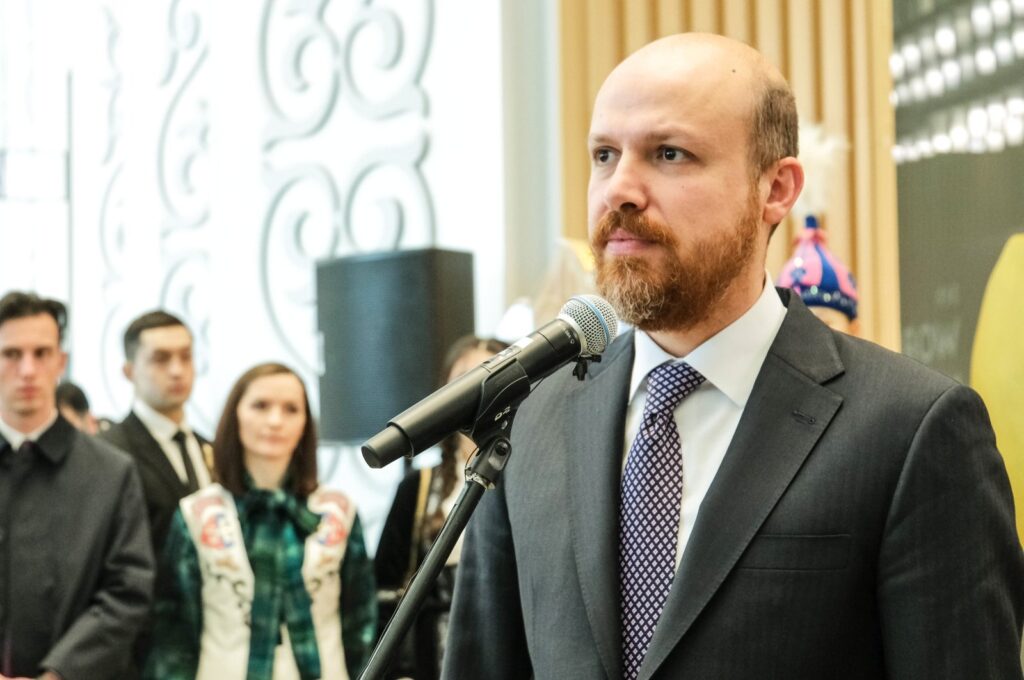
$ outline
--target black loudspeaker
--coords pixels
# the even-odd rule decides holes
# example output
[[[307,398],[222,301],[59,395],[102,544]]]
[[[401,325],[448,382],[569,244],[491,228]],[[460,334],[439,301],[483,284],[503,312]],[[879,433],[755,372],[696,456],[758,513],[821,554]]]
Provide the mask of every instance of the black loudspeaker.
[[[475,332],[472,254],[436,249],[423,249],[356,255],[318,263],[316,275],[318,324],[323,338],[324,373],[320,380],[320,433],[323,440],[339,442],[360,442],[384,428],[388,420],[438,388],[444,355],[457,338]]]

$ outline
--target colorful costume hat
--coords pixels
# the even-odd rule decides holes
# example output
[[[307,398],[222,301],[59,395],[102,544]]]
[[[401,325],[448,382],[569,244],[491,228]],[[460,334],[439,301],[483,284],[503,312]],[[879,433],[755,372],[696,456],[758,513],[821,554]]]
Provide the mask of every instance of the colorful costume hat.
[[[802,232],[797,239],[795,252],[785,265],[777,281],[778,286],[795,290],[807,305],[829,307],[844,313],[851,321],[857,318],[858,295],[854,278],[847,268],[827,247],[825,234],[820,228],[816,217],[808,215]]]

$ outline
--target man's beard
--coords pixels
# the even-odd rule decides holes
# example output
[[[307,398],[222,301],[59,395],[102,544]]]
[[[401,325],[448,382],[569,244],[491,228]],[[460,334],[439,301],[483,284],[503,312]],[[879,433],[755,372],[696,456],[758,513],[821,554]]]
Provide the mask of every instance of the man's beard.
[[[678,240],[667,226],[650,220],[642,214],[613,211],[601,218],[590,244],[596,260],[597,287],[625,321],[642,330],[649,331],[679,330],[691,327],[709,317],[715,307],[748,264],[760,234],[760,209],[756,191],[751,191],[751,199],[743,216],[732,231],[718,237],[702,239],[685,253],[680,253]],[[658,246],[662,256],[654,259],[635,256],[606,257],[604,251],[610,237],[618,228]]]

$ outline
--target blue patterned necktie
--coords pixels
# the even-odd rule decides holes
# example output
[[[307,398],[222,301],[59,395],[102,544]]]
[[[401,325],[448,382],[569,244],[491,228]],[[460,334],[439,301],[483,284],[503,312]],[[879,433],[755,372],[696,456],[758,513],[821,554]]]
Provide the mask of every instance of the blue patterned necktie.
[[[663,363],[648,374],[648,391],[641,424],[628,454],[621,489],[620,540],[619,557],[624,679],[636,678],[647,651],[674,577],[683,484],[682,454],[679,434],[673,415],[674,407],[704,381],[704,377],[687,363]]]

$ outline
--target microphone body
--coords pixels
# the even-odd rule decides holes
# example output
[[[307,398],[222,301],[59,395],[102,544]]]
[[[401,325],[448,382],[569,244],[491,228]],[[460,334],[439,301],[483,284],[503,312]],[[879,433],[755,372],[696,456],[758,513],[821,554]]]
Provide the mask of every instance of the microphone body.
[[[593,357],[601,353],[614,337],[617,327],[615,313],[607,302],[596,296],[577,296],[569,301],[558,318],[548,323],[417,403],[391,420],[386,428],[363,443],[362,452],[365,460],[373,468],[381,467],[403,456],[410,457],[432,446],[452,432],[471,429],[480,414],[494,405],[495,401],[507,396],[510,406],[527,395],[530,386],[573,360]],[[503,379],[496,392],[489,388],[499,376]]]

